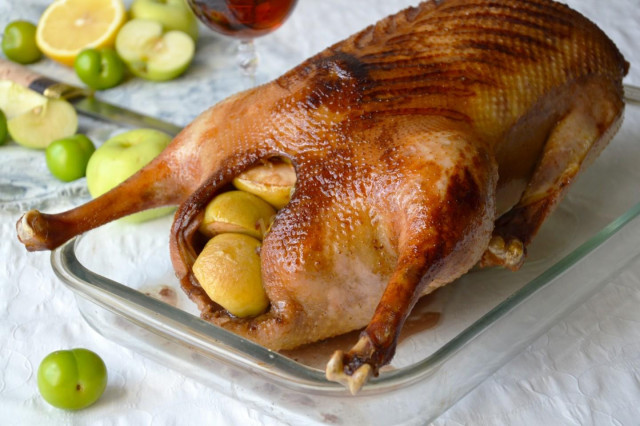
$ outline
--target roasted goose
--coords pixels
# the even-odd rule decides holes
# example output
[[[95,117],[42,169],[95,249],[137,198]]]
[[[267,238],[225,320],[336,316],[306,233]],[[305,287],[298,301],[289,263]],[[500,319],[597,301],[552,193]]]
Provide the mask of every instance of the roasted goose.
[[[546,217],[550,214],[580,170],[593,161],[617,131],[623,112],[621,80],[629,67],[615,46],[594,24],[566,6],[549,0],[445,0],[427,2],[389,17],[314,56],[271,83],[238,94],[212,107],[187,126],[160,157],[116,189],[82,206],[57,215],[28,211],[17,223],[18,236],[29,250],[52,249],[78,234],[125,215],[160,205],[179,204],[169,243],[173,264],[184,290],[199,307],[205,319],[273,349],[286,349],[364,327],[359,340],[348,353],[337,352],[327,365],[328,378],[347,383],[354,392],[393,357],[399,331],[418,298],[459,277],[475,265],[500,265],[516,270],[524,261],[525,249]],[[251,318],[234,318],[209,299],[191,271],[201,245],[197,231],[206,204],[238,174],[269,157],[287,157],[295,167],[297,182],[291,202],[279,212],[260,250],[264,286],[271,304],[267,313]]]

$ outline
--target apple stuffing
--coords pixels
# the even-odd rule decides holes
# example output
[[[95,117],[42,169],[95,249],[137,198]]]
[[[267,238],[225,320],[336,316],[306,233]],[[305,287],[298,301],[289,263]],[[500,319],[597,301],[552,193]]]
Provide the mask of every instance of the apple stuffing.
[[[263,286],[259,251],[264,237],[267,233],[279,209],[285,206],[289,201],[295,185],[296,179],[295,171],[290,163],[278,160],[269,160],[242,173],[233,180],[233,184],[238,190],[233,190],[219,194],[208,203],[204,213],[204,217],[198,231],[209,239],[193,265],[194,275],[211,300],[221,306],[232,315],[240,318],[254,316],[264,313],[268,309],[269,300]]]

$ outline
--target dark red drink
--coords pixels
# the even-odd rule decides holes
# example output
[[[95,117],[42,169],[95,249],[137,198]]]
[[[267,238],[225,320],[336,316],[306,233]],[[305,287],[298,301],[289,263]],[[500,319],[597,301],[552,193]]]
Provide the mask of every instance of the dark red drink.
[[[286,19],[294,8],[297,0],[188,0],[188,2],[201,21],[215,31],[233,37],[244,39],[250,39],[264,35],[277,29]]]

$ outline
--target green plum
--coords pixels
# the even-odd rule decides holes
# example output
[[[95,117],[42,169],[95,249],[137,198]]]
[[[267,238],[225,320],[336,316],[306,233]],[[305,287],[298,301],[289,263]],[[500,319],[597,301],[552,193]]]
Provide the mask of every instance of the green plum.
[[[123,80],[125,72],[125,65],[117,54],[113,49],[109,48],[99,49],[89,48],[81,51],[75,59],[74,64],[74,69],[78,77],[88,86],[93,89],[100,90],[108,89],[117,86]]]
[[[41,58],[42,54],[36,43],[36,27],[33,23],[26,21],[15,21],[8,24],[5,28],[2,40],[2,49],[8,59],[18,63],[25,64],[36,62]]]
[[[8,133],[6,116],[2,110],[0,110],[0,145],[2,145],[6,143],[8,139]]]
[[[37,377],[39,390],[44,399],[50,404],[58,408],[69,410],[78,410],[86,407],[97,401],[103,393],[107,384],[107,371],[103,360],[96,354],[88,349],[76,348],[77,349],[55,351],[45,357],[39,367]]]
[[[67,182],[73,181],[85,176],[87,165],[91,156],[95,150],[95,147],[89,138],[81,133],[76,135],[54,141],[46,148],[45,154],[47,167],[54,176],[62,181]]]

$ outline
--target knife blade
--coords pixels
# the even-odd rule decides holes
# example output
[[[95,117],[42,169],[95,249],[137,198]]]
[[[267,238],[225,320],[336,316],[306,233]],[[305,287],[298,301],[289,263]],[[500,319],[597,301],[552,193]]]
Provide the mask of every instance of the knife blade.
[[[10,80],[46,96],[51,98],[64,99],[73,104],[77,112],[86,116],[132,127],[143,127],[156,129],[175,136],[182,128],[174,124],[99,100],[91,90],[78,87],[43,76],[28,68],[0,59],[0,80]]]

